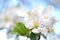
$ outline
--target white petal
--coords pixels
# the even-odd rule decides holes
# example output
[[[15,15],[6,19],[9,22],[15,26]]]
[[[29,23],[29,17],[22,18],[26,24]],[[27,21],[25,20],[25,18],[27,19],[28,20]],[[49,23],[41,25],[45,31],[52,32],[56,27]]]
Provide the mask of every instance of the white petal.
[[[16,15],[13,17],[13,21],[22,22],[24,22],[24,17],[18,16]]]
[[[33,13],[40,13],[41,9],[40,5],[36,5],[31,11]]]
[[[26,11],[24,10],[23,6],[18,6],[20,7],[16,7],[13,9],[13,13],[17,15],[17,16],[21,16],[26,17],[27,15]]]
[[[27,15],[28,14],[24,11],[22,10],[16,10],[15,14],[19,16],[21,16],[26,17]]]
[[[35,27],[32,31],[32,32],[38,34],[36,33],[40,33],[40,28],[36,29]]]
[[[13,29],[15,25],[14,26],[13,22],[6,22],[5,24],[5,28],[13,30]]]
[[[50,15],[50,17],[53,11],[54,11],[54,7],[51,5],[50,5],[46,8],[45,8],[42,14],[43,15]]]
[[[40,28],[40,32],[44,35],[46,36],[48,32],[47,28],[45,27],[41,29]]]
[[[32,20],[36,20],[39,21],[40,17],[39,19],[40,13],[39,15],[40,10],[41,10],[39,5],[37,5],[31,10],[30,17]]]
[[[51,17],[50,20],[51,24],[55,24],[57,21],[55,17]]]
[[[33,21],[31,19],[27,18],[24,20],[24,23],[26,27],[26,28],[31,29],[35,26],[33,26]]]

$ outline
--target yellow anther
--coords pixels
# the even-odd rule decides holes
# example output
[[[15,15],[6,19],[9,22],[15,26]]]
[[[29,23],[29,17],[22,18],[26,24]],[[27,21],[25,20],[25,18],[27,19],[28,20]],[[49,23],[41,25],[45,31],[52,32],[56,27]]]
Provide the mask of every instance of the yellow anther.
[[[54,29],[48,29],[48,32],[54,32]]]
[[[9,16],[5,16],[5,21],[9,21],[9,19],[10,21]]]
[[[37,21],[34,21],[34,28],[38,28],[39,25]]]
[[[30,16],[31,12],[29,12],[31,11],[27,12],[28,16]]]

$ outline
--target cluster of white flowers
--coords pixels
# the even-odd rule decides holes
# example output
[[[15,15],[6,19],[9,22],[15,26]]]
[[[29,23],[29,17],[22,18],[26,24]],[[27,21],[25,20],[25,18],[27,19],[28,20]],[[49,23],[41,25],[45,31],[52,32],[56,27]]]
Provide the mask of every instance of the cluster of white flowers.
[[[40,33],[44,35],[45,37],[46,35],[46,39],[49,40],[60,40],[55,34],[54,31],[54,27],[53,26],[57,21],[53,15],[52,14],[54,10],[54,7],[52,6],[51,5],[45,8],[41,14],[40,11],[41,10],[38,4],[37,6],[32,9],[31,11],[27,12],[23,10],[23,7],[17,7],[19,8],[15,7],[7,8],[6,12],[4,13],[6,14],[0,14],[0,22],[1,20],[0,25],[0,29],[3,28],[7,28],[9,30],[8,35],[11,36],[12,32],[16,22],[23,22],[25,24],[26,28],[31,29],[32,29],[32,32],[37,34]],[[10,33],[11,33],[11,34],[10,35]]]
[[[42,13],[40,13],[40,9],[41,10],[39,6],[39,5],[34,8],[29,12],[28,11],[28,16],[27,20],[29,20],[25,22],[27,23],[25,23],[27,28],[32,29],[33,28],[32,32],[37,34],[38,33],[42,33],[43,35],[47,37],[47,40],[60,40],[55,34],[54,29],[54,25],[57,21],[55,18],[52,14],[54,10],[54,7],[51,5],[44,9]]]

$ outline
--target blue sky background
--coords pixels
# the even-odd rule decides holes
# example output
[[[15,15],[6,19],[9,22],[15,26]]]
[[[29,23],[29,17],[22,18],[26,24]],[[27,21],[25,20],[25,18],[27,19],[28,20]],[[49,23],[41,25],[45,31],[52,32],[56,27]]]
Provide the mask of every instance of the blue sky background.
[[[19,1],[15,0],[7,0],[3,1],[5,0],[0,0],[0,13],[4,13],[6,8],[9,6],[9,7],[19,5],[24,5],[26,11],[30,10],[37,4],[41,5],[42,8],[40,9],[42,10],[49,5],[50,5],[50,2],[46,2],[42,0],[28,0],[30,1],[26,0],[17,0]],[[57,6],[56,8],[56,5],[53,6],[55,6],[54,15],[58,21],[55,26],[55,31],[57,35],[60,35],[60,10]],[[6,38],[7,37],[6,34],[7,30],[5,29],[0,31],[0,37],[1,37],[0,40],[3,36],[4,38],[4,34]],[[11,39],[13,40],[13,38]],[[1,34],[2,34],[3,35],[1,35]],[[3,40],[3,39],[2,38],[2,40]]]

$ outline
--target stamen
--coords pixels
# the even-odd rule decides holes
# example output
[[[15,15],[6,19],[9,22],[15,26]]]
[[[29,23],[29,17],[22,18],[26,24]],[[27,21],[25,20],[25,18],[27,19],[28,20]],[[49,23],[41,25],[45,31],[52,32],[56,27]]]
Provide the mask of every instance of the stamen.
[[[37,28],[38,28],[39,25],[37,21],[34,21],[34,27]]]

